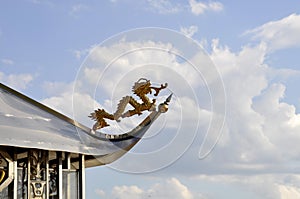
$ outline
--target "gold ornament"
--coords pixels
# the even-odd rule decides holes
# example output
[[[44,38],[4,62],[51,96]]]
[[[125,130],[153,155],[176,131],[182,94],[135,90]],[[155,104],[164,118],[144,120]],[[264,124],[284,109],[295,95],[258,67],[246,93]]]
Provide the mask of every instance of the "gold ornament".
[[[134,85],[132,88],[133,93],[137,96],[142,100],[142,103],[140,103],[131,96],[126,96],[122,98],[117,106],[117,108],[116,112],[112,114],[108,113],[103,109],[98,109],[89,115],[89,117],[96,121],[96,122],[93,127],[94,132],[95,131],[104,127],[109,126],[109,124],[103,119],[106,118],[112,120],[116,120],[118,123],[120,120],[120,118],[130,117],[137,114],[137,115],[141,115],[143,111],[154,111],[156,108],[156,104],[155,106],[156,99],[154,99],[150,100],[147,96],[147,94],[152,94],[152,90],[154,90],[155,91],[154,96],[158,96],[159,92],[167,87],[167,83],[166,82],[164,86],[162,83],[160,87],[152,87],[151,84],[150,80],[148,80],[144,78],[140,78]],[[125,108],[129,103],[134,109],[125,112]]]

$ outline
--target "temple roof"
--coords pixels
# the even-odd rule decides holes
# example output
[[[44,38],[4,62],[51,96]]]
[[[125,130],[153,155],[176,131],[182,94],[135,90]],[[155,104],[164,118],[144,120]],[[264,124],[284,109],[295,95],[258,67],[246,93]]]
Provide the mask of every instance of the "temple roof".
[[[53,151],[61,151],[89,155],[101,160],[103,163],[94,163],[92,166],[108,163],[113,161],[124,154],[138,142],[140,138],[150,126],[153,120],[158,117],[159,112],[154,111],[150,118],[149,116],[136,128],[128,134],[139,134],[139,136],[122,136],[117,139],[105,139],[105,137],[98,137],[90,133],[91,129],[44,105],[8,87],[0,83],[0,146],[5,146],[27,148],[34,148]]]

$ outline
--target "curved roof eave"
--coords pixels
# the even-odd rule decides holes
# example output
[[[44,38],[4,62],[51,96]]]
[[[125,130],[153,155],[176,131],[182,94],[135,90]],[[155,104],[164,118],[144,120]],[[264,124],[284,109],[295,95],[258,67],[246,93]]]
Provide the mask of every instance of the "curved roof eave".
[[[117,159],[123,155],[139,141],[141,137],[146,131],[154,120],[158,117],[160,113],[155,111],[150,114],[140,125],[131,132],[127,133],[131,135],[130,139],[127,137],[121,137],[115,140],[111,139],[99,138],[90,134],[91,129],[54,110],[18,92],[0,83],[0,146],[9,146],[27,148],[35,148],[54,151],[62,151],[83,154],[98,157],[103,157],[103,163],[108,163]],[[135,134],[139,136],[131,136]]]

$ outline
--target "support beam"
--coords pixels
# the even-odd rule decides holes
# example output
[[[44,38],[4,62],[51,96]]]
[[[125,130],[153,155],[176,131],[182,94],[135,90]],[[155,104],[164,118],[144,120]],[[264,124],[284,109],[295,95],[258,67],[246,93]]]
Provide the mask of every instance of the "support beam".
[[[63,188],[63,175],[62,168],[63,170],[62,163],[62,152],[57,152],[58,162],[58,169],[57,167],[58,171],[58,191],[57,189],[58,193],[58,199],[63,199],[63,192],[62,194]]]
[[[67,184],[65,185],[67,186],[66,189],[67,199],[72,199],[71,196],[71,188],[70,186],[71,182],[69,170],[71,169],[71,154],[69,153],[65,153],[65,166],[64,166],[65,168],[68,172],[66,176],[67,179],[66,180]]]
[[[49,151],[47,151],[46,154],[46,199],[49,199]]]
[[[30,178],[31,170],[31,164],[30,159],[31,151],[28,151],[28,156],[27,171],[27,198],[30,199],[31,197],[31,182]]]
[[[18,167],[17,160],[17,156],[15,152],[15,151],[14,149],[13,162],[14,177],[13,186],[13,199],[18,199]]]
[[[79,182],[78,184],[79,188],[79,199],[85,199],[85,156],[81,154],[80,153],[79,164]]]

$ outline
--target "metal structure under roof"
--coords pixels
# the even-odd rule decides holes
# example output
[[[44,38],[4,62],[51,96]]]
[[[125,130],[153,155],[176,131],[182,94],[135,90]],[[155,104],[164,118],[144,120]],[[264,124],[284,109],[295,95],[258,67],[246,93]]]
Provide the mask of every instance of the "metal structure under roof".
[[[153,111],[135,128],[131,131],[121,135],[108,135],[100,133],[93,134],[91,129],[20,93],[0,83],[0,199],[50,199],[85,199],[84,168],[91,167],[111,163],[123,155],[135,145],[140,139],[159,115],[167,110],[167,104],[170,100],[171,96],[167,99],[165,103],[159,105],[158,110]]]

